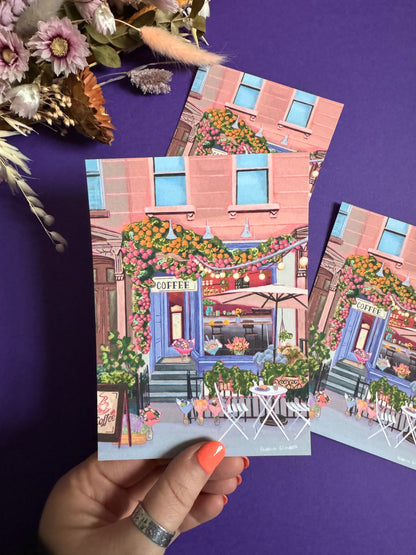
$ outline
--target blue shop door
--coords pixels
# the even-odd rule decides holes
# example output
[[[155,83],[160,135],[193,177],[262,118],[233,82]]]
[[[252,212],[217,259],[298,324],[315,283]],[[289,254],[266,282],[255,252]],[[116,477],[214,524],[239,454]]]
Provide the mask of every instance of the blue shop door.
[[[371,357],[367,364],[374,365],[381,347],[384,334],[388,321],[388,315],[386,319],[376,318],[351,307],[345,326],[342,333],[341,341],[335,354],[333,365],[339,360],[349,360],[357,363],[357,359],[354,353],[355,348],[359,348],[372,353]]]
[[[163,298],[164,294],[156,293],[151,293],[150,297],[151,303],[151,329],[152,339],[150,357],[151,367],[163,357],[163,340],[162,342],[163,335],[162,331],[163,313]]]

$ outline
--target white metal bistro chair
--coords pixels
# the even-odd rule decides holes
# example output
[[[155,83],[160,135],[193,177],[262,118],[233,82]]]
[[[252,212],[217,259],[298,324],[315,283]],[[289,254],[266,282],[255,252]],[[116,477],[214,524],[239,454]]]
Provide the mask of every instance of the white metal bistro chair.
[[[223,412],[226,418],[230,421],[230,425],[218,440],[221,441],[231,430],[234,426],[248,441],[248,437],[240,425],[239,421],[249,410],[245,403],[243,398],[238,399],[237,397],[229,396],[226,400],[216,383],[214,385],[217,396]]]
[[[297,434],[294,438],[296,440],[301,434],[306,427],[311,425],[310,419],[308,417],[309,409],[308,405],[304,402],[297,399],[292,400],[294,401],[286,401],[286,405],[287,409],[293,412],[296,416],[294,423],[296,423],[300,418],[303,422],[303,425]]]
[[[388,444],[391,448],[391,444],[386,432],[388,428],[396,424],[396,414],[394,410],[386,401],[379,399],[378,393],[376,393],[376,401],[375,399],[377,421],[380,427],[372,434],[367,438],[370,439],[382,432],[383,433]]]

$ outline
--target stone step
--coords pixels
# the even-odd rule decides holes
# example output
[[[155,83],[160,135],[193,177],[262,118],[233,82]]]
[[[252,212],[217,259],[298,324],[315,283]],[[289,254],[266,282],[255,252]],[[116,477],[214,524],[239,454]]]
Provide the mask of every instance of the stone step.
[[[350,369],[344,368],[346,367],[341,367],[337,365],[332,368],[330,372],[330,373],[342,376],[348,379],[353,379],[351,380],[357,381],[357,380],[360,375]]]
[[[151,376],[151,381],[167,380],[186,379],[187,377],[187,373],[182,371],[155,371]],[[196,377],[196,373],[190,373],[191,378],[192,377]]]
[[[343,387],[333,383],[327,383],[326,385],[326,389],[330,390],[343,396],[346,392],[347,393],[353,394],[355,392],[346,390]]]
[[[187,394],[186,390],[181,392],[174,392],[176,393],[168,392],[153,392],[155,393],[150,392],[150,402],[171,402],[176,403],[176,398],[185,399],[187,399]]]

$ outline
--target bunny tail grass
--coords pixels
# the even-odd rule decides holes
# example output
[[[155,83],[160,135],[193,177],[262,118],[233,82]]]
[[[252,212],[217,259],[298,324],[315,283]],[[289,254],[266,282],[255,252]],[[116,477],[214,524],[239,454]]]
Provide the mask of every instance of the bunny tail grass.
[[[154,52],[186,65],[207,65],[220,64],[225,61],[225,57],[199,48],[193,44],[173,35],[167,31],[161,28],[148,26],[142,26],[140,31],[143,42]]]

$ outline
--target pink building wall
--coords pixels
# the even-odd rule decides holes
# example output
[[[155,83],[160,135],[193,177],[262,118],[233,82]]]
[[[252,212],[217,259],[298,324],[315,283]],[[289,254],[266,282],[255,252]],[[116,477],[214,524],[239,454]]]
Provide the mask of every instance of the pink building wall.
[[[254,109],[249,109],[233,104],[236,95],[244,73],[224,66],[212,66],[209,70],[203,87],[200,94],[191,92],[187,101],[182,119],[195,126],[207,108],[221,109],[227,106],[252,128],[257,131],[261,129],[264,137],[270,142],[278,145],[283,141],[286,148],[297,151],[313,152],[319,150],[327,151],[343,107],[341,103],[318,97],[306,129],[285,121],[295,95],[296,89],[291,87],[265,80],[261,89]],[[189,154],[192,147],[192,134],[183,154]],[[172,146],[167,154],[172,155],[177,154]]]
[[[124,225],[143,219],[146,215],[154,215],[192,229],[200,234],[204,234],[207,221],[213,234],[226,241],[239,240],[247,218],[251,234],[250,241],[261,241],[269,237],[293,232],[296,228],[307,225],[309,196],[309,156],[304,153],[290,154],[269,154],[269,205],[236,205],[236,158],[232,156],[189,157],[185,159],[187,190],[187,206],[178,206],[156,207],[154,200],[153,158],[119,159],[107,159],[102,161],[105,202],[105,213],[92,212],[91,217],[91,225],[121,233]]]

